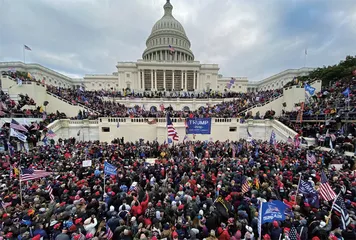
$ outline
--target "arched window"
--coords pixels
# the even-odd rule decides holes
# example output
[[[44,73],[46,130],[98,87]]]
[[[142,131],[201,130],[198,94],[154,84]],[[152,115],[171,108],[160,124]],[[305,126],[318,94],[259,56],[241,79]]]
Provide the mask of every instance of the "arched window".
[[[157,107],[155,106],[151,106],[150,111],[150,112],[155,113],[153,112],[157,112]]]
[[[187,106],[184,106],[182,110],[185,112],[189,112],[190,110],[191,109]]]

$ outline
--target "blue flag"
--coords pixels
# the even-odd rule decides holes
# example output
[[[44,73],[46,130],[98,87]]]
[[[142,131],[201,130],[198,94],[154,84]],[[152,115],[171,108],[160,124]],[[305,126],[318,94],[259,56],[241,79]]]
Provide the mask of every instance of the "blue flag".
[[[347,89],[342,92],[342,93],[345,97],[349,97],[350,93],[350,88],[348,87]]]
[[[312,96],[313,96],[315,92],[316,89],[308,84],[305,84],[305,91],[309,93],[311,97]]]
[[[285,220],[285,212],[287,208],[287,207],[284,203],[279,200],[274,200],[274,201],[262,203],[261,210],[260,220],[261,224],[263,224],[269,222],[273,222],[274,220],[281,221]]]
[[[319,200],[318,193],[314,188],[310,182],[307,182],[303,180],[301,180],[299,186],[299,192],[303,194],[305,198],[305,202],[309,204],[312,207],[319,208]]]
[[[104,173],[107,175],[115,175],[117,174],[116,169],[116,167],[107,162],[105,162],[104,165]]]

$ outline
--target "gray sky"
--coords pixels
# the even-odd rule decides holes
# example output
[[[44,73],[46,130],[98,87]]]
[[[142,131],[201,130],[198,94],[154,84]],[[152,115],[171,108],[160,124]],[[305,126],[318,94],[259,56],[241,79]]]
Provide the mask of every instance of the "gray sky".
[[[171,0],[174,17],[182,23],[191,42],[195,59],[204,63],[219,63],[220,73],[226,76],[245,76],[252,80],[260,80],[289,68],[299,68],[304,66],[305,49],[308,49],[306,65],[312,67],[336,64],[347,55],[356,55],[356,0],[188,0]],[[0,0],[0,61],[23,61],[23,43],[33,49],[26,52],[26,62],[35,62],[72,77],[80,77],[86,74],[100,73],[109,74],[116,70],[115,64],[119,61],[135,61],[141,58],[145,47],[145,42],[155,22],[162,17],[165,0]]]

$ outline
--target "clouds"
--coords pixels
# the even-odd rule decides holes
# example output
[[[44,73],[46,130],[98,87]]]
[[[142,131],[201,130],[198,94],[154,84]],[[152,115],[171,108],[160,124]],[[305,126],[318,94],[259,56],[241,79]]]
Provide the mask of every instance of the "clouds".
[[[205,63],[218,63],[224,76],[246,76],[252,80],[259,80],[289,68],[304,67],[304,49],[308,48],[307,65],[313,67],[334,64],[349,54],[355,54],[354,41],[356,34],[356,8],[351,0],[296,0],[292,1],[274,0],[256,0],[252,1],[234,0],[171,0],[174,17],[182,23],[191,42],[195,59]],[[35,62],[60,72],[76,76],[97,73],[111,73],[116,70],[115,66],[118,61],[135,61],[141,58],[145,47],[145,42],[155,22],[162,17],[165,0],[63,0],[59,1],[47,0],[0,0],[0,61],[22,61],[22,44],[28,44],[33,50],[26,55],[27,62]]]

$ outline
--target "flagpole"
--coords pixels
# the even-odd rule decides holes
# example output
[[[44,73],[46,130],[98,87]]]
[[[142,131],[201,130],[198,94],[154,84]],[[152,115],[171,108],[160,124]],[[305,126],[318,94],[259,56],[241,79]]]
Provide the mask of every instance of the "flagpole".
[[[332,211],[333,211],[333,207],[336,201],[337,200],[341,193],[341,191],[340,191],[336,198],[335,198],[331,207],[331,209],[329,213],[328,219],[327,219],[326,223],[328,223],[328,222],[331,217]]]
[[[22,192],[22,188],[21,173],[21,163],[20,165],[19,180],[20,194],[20,201],[22,207],[23,205]]]
[[[307,55],[307,49],[305,49],[305,54],[304,63],[304,67],[306,67]]]
[[[302,174],[300,174],[299,181],[298,180],[298,185],[295,197],[295,202],[297,205],[297,197],[299,190],[299,188],[301,180]]]
[[[26,59],[25,55],[26,51],[25,52],[25,47],[23,44],[23,62],[26,63]]]

